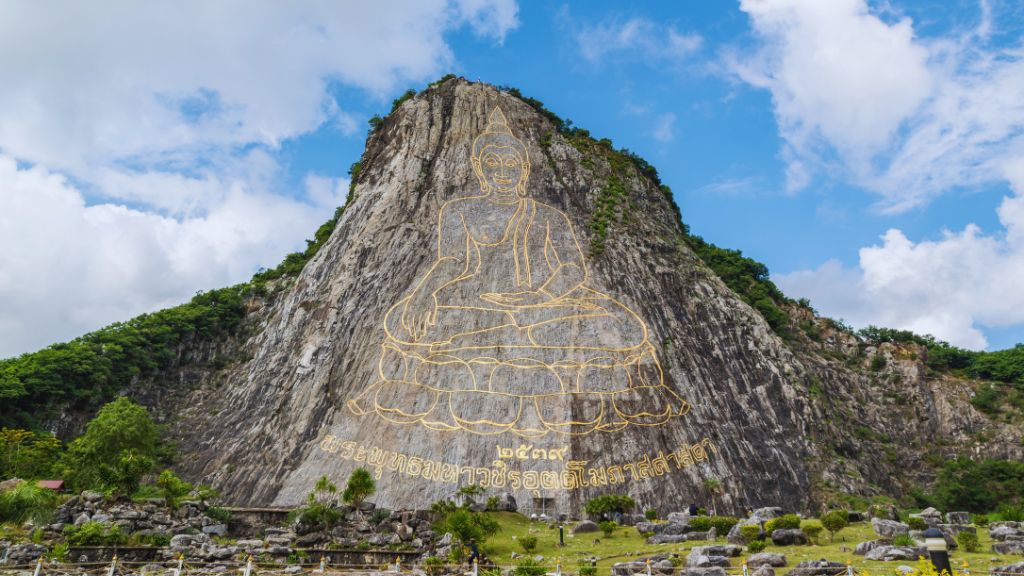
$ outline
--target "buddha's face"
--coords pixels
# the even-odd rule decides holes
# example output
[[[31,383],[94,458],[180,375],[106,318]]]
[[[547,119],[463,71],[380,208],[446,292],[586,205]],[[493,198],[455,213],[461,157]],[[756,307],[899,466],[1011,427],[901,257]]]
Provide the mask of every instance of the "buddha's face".
[[[528,171],[528,167],[517,150],[512,147],[488,145],[481,152],[479,158],[473,158],[474,168],[484,188],[499,194],[511,194],[524,189],[520,184],[524,181]]]

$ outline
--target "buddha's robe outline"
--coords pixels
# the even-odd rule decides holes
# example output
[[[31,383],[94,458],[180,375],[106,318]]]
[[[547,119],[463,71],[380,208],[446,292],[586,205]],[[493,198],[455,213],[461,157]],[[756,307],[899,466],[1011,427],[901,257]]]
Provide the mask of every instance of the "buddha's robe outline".
[[[521,198],[505,224],[489,229],[466,223],[493,205],[486,195],[455,199],[443,206],[438,218],[437,262],[456,258],[464,267],[462,274],[436,291],[437,313],[434,325],[422,338],[413,338],[401,321],[410,294],[387,311],[378,380],[348,406],[358,414],[373,411],[393,422],[416,423],[439,430],[466,430],[482,434],[508,432],[535,437],[551,432],[574,434],[617,430],[629,425],[658,425],[689,410],[689,405],[666,386],[644,323],[628,308],[611,297],[587,286],[587,266],[569,220],[563,212],[530,198]],[[485,298],[485,294],[539,291],[553,297],[547,302],[522,306],[501,305]],[[500,235],[487,233],[502,228]]]

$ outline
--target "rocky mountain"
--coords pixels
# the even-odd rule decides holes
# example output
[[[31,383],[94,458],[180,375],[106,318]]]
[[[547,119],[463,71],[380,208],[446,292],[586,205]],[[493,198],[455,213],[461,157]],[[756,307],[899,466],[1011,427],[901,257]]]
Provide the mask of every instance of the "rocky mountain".
[[[993,420],[970,406],[973,383],[927,372],[921,347],[889,344],[866,348],[855,336],[794,303],[785,306],[794,329],[781,336],[691,250],[674,204],[641,164],[584,134],[568,132],[531,103],[490,85],[452,78],[406,100],[373,129],[356,173],[352,197],[329,237],[297,276],[272,282],[267,293],[248,299],[243,330],[234,338],[200,339],[182,349],[171,370],[137,381],[129,392],[164,415],[184,457],[178,468],[191,479],[215,485],[233,504],[297,504],[322,473],[341,483],[355,467],[365,466],[377,476],[379,507],[424,507],[470,483],[480,484],[490,495],[510,493],[524,510],[578,511],[587,499],[601,493],[628,493],[645,506],[674,511],[692,502],[728,510],[772,504],[798,510],[813,509],[838,494],[906,494],[944,460],[962,454],[1024,459],[1019,426]]]

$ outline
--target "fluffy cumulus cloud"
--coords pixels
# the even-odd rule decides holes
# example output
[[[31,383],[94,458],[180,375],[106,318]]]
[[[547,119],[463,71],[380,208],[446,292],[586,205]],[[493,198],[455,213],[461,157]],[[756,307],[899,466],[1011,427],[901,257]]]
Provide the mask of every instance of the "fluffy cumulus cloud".
[[[378,95],[438,75],[455,61],[443,35],[464,26],[488,41],[501,42],[518,21],[514,0],[396,0],[379,3],[192,1],[165,6],[124,2],[87,5],[78,2],[6,3],[0,6],[0,241],[0,357],[26,351],[141,312],[182,301],[197,290],[244,280],[260,265],[272,265],[309,236],[343,199],[347,182],[309,175],[301,192],[280,190],[279,144],[327,125],[351,133],[355,119],[333,95],[332,85],[352,86]]]
[[[760,42],[754,56],[726,55],[730,67],[744,82],[771,91],[776,118],[785,143],[782,155],[789,189],[798,190],[822,178],[837,178],[877,194],[882,212],[898,212],[925,207],[930,200],[951,190],[1010,185],[1013,192],[1002,201],[997,214],[1003,229],[985,232],[973,224],[931,240],[913,240],[897,229],[889,230],[877,245],[861,248],[857,267],[845,267],[835,261],[777,278],[790,295],[809,297],[820,310],[860,326],[873,324],[911,329],[975,349],[987,346],[982,328],[1024,323],[1024,318],[1024,216],[1024,108],[1018,95],[1024,93],[1024,51],[1020,45],[996,46],[987,38],[996,23],[983,2],[980,23],[974,30],[954,31],[943,37],[918,38],[911,19],[874,12],[864,0],[840,0],[825,3],[808,0],[743,0],[740,7],[747,13]]]
[[[1004,173],[1013,185],[1014,194],[1004,198],[997,211],[1003,230],[998,234],[986,234],[973,224],[960,231],[946,231],[938,240],[914,242],[894,228],[884,234],[880,244],[860,249],[858,267],[848,268],[835,261],[828,262],[817,268],[780,276],[775,279],[786,293],[794,297],[807,297],[825,314],[843,318],[857,326],[876,325],[898,327],[932,335],[957,345],[973,349],[984,349],[988,344],[981,328],[1010,326],[1024,323],[1024,222],[1024,159],[1004,165]]]

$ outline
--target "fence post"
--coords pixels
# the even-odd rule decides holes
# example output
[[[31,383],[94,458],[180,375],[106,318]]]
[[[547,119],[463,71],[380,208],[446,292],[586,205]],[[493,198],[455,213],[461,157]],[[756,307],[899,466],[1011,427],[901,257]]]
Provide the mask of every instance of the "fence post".
[[[748,565],[746,561],[744,561],[742,565],[742,572],[743,576],[749,576],[748,569]]]
[[[34,573],[34,576],[40,576],[43,560],[43,556],[40,556],[37,560],[37,562]]]
[[[562,575],[561,561],[559,557],[556,561],[556,576],[562,576]]]
[[[645,563],[646,565],[646,575],[648,576],[652,576],[652,571],[651,562],[650,558],[647,558]]]
[[[401,557],[396,555],[395,567],[395,571],[400,573],[401,571]]]
[[[854,576],[854,570],[852,566],[852,561],[848,559],[847,562],[847,576]]]
[[[252,576],[252,572],[253,564],[252,555],[250,554],[247,559],[246,567],[244,572],[244,576]]]
[[[326,556],[322,554],[321,557],[318,572],[323,573],[325,573],[326,565]]]
[[[963,561],[962,570],[962,574],[965,576],[970,576],[970,573],[968,561],[966,559]]]
[[[116,553],[112,558],[111,564],[108,570],[107,576],[114,576],[116,568],[117,560],[117,558]]]
[[[474,575],[472,576],[478,576],[479,559],[475,558],[474,558],[472,574]]]

